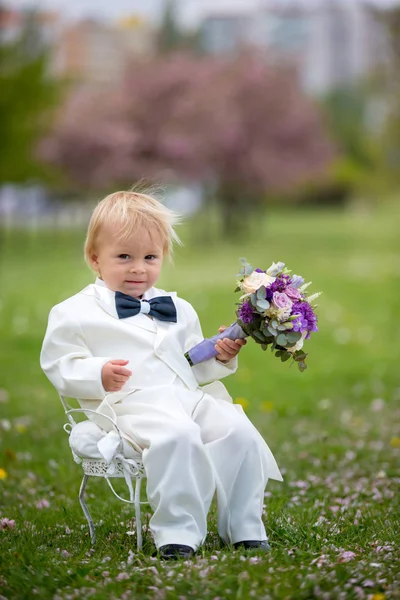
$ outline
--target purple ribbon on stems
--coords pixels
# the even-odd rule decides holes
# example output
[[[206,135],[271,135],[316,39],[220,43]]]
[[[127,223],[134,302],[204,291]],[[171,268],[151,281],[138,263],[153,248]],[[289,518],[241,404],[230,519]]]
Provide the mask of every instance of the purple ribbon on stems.
[[[228,338],[232,340],[240,339],[244,339],[247,335],[237,322],[236,322],[220,333],[210,338],[206,338],[201,342],[185,353],[185,356],[191,366],[198,364],[216,356],[218,353],[215,347],[216,342],[221,339]]]

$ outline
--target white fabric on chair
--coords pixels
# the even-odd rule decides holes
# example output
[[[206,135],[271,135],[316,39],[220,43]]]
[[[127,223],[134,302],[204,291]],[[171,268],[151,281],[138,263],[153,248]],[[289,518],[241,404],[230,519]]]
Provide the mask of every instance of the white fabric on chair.
[[[91,421],[83,421],[74,426],[69,437],[69,444],[73,452],[80,458],[95,459],[103,459],[109,464],[120,447],[120,438],[116,431],[105,432],[97,425]],[[138,454],[127,441],[122,440],[122,453],[127,458],[137,458]]]

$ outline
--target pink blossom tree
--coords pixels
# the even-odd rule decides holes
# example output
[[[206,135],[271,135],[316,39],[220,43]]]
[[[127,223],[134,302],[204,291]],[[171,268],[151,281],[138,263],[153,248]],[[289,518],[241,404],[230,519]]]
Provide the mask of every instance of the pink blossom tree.
[[[333,149],[315,104],[300,91],[293,73],[280,71],[269,66],[264,59],[254,55],[244,55],[234,60],[191,57],[187,55],[172,55],[133,65],[122,84],[117,90],[100,95],[86,90],[76,91],[61,112],[52,136],[42,143],[41,152],[48,160],[64,168],[70,177],[84,185],[102,188],[118,185],[131,185],[134,181],[145,178],[162,182],[169,180],[201,181],[210,184],[215,191],[215,200],[222,212],[224,225],[229,232],[269,193],[290,189],[302,181],[314,178],[324,172],[333,155]]]

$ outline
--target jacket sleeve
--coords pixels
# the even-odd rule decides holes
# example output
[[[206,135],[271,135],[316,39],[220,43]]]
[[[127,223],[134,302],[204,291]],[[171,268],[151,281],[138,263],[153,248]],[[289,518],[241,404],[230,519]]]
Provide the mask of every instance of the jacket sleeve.
[[[111,357],[93,357],[86,344],[81,327],[77,319],[62,307],[58,305],[52,309],[49,316],[48,325],[43,344],[40,357],[40,364],[47,377],[61,395],[81,399],[103,399],[106,394],[102,384],[101,373],[103,365],[111,359]]]
[[[193,366],[192,371],[200,385],[221,379],[235,372],[238,367],[238,358],[236,357],[227,363],[223,363],[214,358],[208,360]],[[188,321],[187,334],[185,346],[185,353],[193,347],[204,339],[199,319],[197,314],[193,307],[187,303],[189,308],[188,315]]]

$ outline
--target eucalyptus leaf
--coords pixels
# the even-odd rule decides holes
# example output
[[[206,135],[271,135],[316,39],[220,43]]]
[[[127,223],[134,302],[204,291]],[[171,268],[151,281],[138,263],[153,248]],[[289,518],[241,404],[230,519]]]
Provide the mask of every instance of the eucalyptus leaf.
[[[288,361],[291,357],[291,354],[288,352],[283,352],[281,357],[281,361],[284,362]]]
[[[256,308],[260,310],[260,311],[264,311],[268,309],[270,305],[270,304],[267,300],[257,299],[256,304]]]
[[[252,266],[250,265],[246,265],[244,268],[244,274],[246,275],[250,275],[254,270]]]
[[[275,319],[273,319],[270,324],[275,328],[277,328],[279,324],[277,320]]]
[[[253,333],[253,337],[257,339],[259,341],[264,343],[265,341],[265,336],[259,330],[255,330]]]
[[[302,337],[300,332],[297,332],[291,331],[286,333],[287,337],[289,341],[293,345],[297,343],[301,338]]]
[[[257,297],[255,293],[252,293],[250,297],[250,301],[253,306],[256,307],[257,303]]]
[[[295,352],[293,356],[294,360],[300,362],[305,360],[308,354],[301,350],[299,350]]]
[[[276,340],[277,344],[281,346],[282,346],[286,345],[288,341],[286,335],[282,333],[280,334],[279,334]]]
[[[265,286],[261,286],[257,291],[257,297],[258,299],[265,300],[266,298],[266,290]]]
[[[307,367],[306,363],[302,361],[298,363],[299,370],[302,372],[306,370],[307,368]]]

